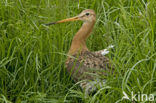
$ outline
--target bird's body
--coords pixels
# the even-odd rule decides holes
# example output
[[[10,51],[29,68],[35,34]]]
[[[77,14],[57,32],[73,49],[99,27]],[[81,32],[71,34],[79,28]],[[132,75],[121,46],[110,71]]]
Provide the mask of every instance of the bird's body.
[[[76,82],[85,80],[85,82],[82,82],[80,85],[84,91],[87,88],[89,81],[95,81],[101,77],[102,76],[107,76],[108,72],[110,72],[112,67],[111,68],[110,60],[106,57],[101,54],[101,52],[93,52],[89,51],[86,45],[86,41],[93,29],[94,25],[96,21],[96,15],[94,11],[89,9],[83,11],[77,16],[72,18],[66,19],[54,23],[50,23],[46,25],[60,23],[70,21],[81,20],[84,22],[82,26],[73,38],[71,46],[68,53],[69,56],[66,62],[66,66],[67,70],[71,76],[74,80]],[[92,92],[93,89],[90,89],[93,87],[89,88]],[[91,91],[86,91],[89,92]]]
[[[67,59],[66,64],[67,70],[70,74],[71,73],[73,79],[77,82],[83,80],[93,80],[91,81],[98,79],[96,78],[101,78],[99,77],[100,75],[107,76],[107,72],[111,70],[107,68],[110,68],[111,66],[110,62],[108,58],[99,53],[92,52],[88,51],[83,51],[85,52],[78,53]]]

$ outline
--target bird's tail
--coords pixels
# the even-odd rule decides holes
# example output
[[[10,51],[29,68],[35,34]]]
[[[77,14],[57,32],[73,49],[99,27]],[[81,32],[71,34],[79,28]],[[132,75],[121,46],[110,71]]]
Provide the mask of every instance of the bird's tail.
[[[106,80],[99,81],[101,80],[92,81],[84,80],[86,81],[82,81],[80,84],[81,89],[83,90],[86,96],[89,95],[96,93],[97,89],[102,87],[105,86]]]

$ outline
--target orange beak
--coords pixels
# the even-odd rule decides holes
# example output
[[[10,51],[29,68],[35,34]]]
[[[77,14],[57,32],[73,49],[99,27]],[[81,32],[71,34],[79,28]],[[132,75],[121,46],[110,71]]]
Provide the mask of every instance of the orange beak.
[[[79,17],[78,16],[74,17],[65,19],[55,22],[53,22],[45,24],[47,26],[54,24],[62,23],[71,21],[75,21],[79,20]]]

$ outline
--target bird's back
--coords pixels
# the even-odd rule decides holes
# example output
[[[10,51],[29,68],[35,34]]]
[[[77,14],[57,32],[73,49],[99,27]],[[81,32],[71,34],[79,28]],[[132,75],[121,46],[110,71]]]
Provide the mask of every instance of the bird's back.
[[[111,63],[110,62],[108,58],[104,56],[99,53],[92,52],[86,51],[84,52],[82,52],[78,54],[73,55],[73,57],[68,58],[66,62],[67,71],[71,74],[71,76],[75,81],[86,80],[95,80],[97,78],[101,78],[101,76],[107,76],[107,74],[111,71],[112,71]]]

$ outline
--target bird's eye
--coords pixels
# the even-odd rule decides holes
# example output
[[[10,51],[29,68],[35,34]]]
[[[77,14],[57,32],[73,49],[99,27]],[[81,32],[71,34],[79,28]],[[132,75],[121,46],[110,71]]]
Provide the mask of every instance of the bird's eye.
[[[91,14],[87,13],[85,14],[88,16]]]

